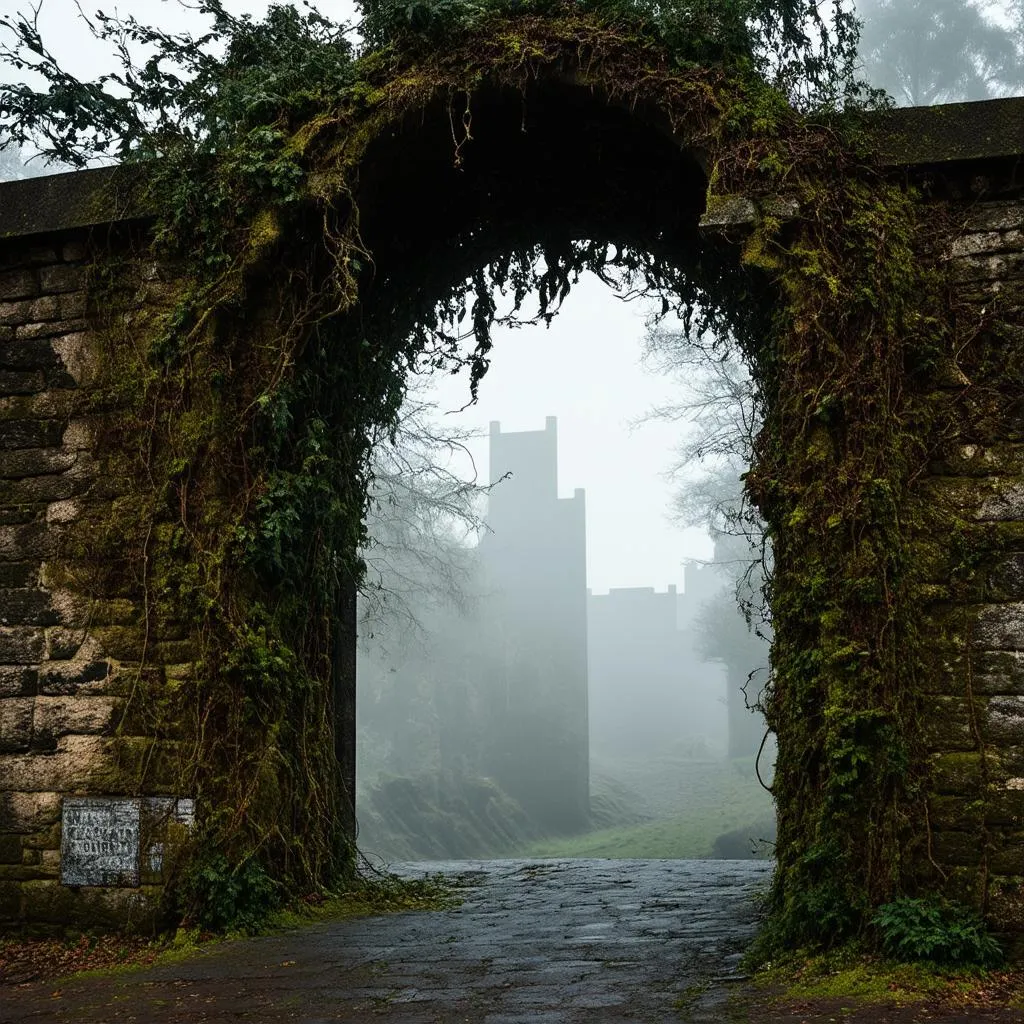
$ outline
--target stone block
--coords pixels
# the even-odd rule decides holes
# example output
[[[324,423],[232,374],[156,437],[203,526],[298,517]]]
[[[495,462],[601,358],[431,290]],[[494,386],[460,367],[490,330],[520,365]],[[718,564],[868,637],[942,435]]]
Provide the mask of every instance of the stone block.
[[[1024,483],[1014,480],[1000,483],[994,493],[982,496],[976,515],[977,521],[992,521],[999,522],[1024,520]]]
[[[60,612],[53,607],[49,592],[39,589],[10,589],[0,592],[0,626],[32,625],[37,626],[49,626],[59,624],[62,620]]]
[[[0,665],[31,665],[39,663],[43,654],[45,642],[45,635],[42,629],[31,627],[18,627],[10,628],[0,627]]]
[[[976,799],[954,794],[944,794],[930,793],[927,798],[928,813],[931,825],[935,830],[974,832],[976,835],[985,823],[984,804]]]
[[[975,619],[971,640],[973,646],[987,650],[1019,650],[1024,648],[1024,602],[1008,602],[980,606]]]
[[[59,827],[61,808],[61,794],[56,792],[28,792],[12,791],[0,794],[0,821],[5,822],[4,827],[19,834],[26,835]],[[8,784],[14,784],[14,780],[10,779]]]
[[[741,195],[709,195],[706,209],[700,220],[699,228],[706,232],[719,232],[733,230],[745,231],[754,227],[760,219],[757,207],[752,200]]]
[[[991,825],[1000,825],[1020,829],[1024,828],[1024,784],[1018,788],[991,788],[984,798],[984,806],[983,813],[985,821]],[[1011,780],[1012,784],[1020,780]]]
[[[993,875],[989,880],[987,922],[994,932],[1019,932],[1024,918],[1024,878],[1013,876]]]
[[[993,776],[1002,779],[1007,784],[1020,785],[1019,779],[1024,778],[1024,744],[1001,745],[997,748],[990,747],[986,753],[992,766]]]
[[[137,889],[89,888],[74,888],[61,885],[58,880],[30,880],[21,885],[21,895],[25,916],[35,922],[49,924],[59,928],[104,928],[147,934],[157,929],[162,921],[160,900],[163,890],[161,886],[144,886]]]
[[[90,607],[90,625],[100,626],[117,625],[131,626],[139,624],[143,613],[139,602],[126,598],[110,598],[103,600],[94,600]]]
[[[26,525],[32,522],[37,518],[38,510],[23,506],[13,506],[5,507],[0,504],[0,526],[7,526]]]
[[[993,255],[985,254],[958,256],[951,260],[951,269],[956,281],[968,283],[987,281],[1003,283],[1024,273],[1024,254],[1016,252]]]
[[[41,290],[45,293],[62,293],[83,289],[86,282],[86,268],[82,266],[63,264],[56,264],[51,266],[40,268],[39,275]]]
[[[145,645],[144,633],[138,628],[123,626],[108,626],[91,629],[90,632],[104,653],[111,658],[119,661],[132,662],[138,661],[143,657]]]
[[[34,588],[38,586],[39,580],[40,563],[36,561],[26,561],[24,562],[0,562],[0,590],[9,589]]]
[[[21,886],[16,883],[0,883],[0,922],[12,923],[19,923],[21,915],[21,903],[22,893]]]
[[[29,303],[25,322],[35,322],[60,319],[60,298],[55,295],[45,295]]]
[[[963,235],[954,242],[950,249],[950,254],[954,257],[987,255],[1018,252],[1024,249],[1024,233],[1019,228],[1000,231],[989,231],[975,232]]]
[[[946,753],[934,756],[931,760],[932,776],[932,785],[934,792],[946,794],[976,795],[983,786],[984,780],[983,758],[980,752],[973,750],[969,751]]]
[[[14,665],[0,665],[0,698],[13,697],[31,697],[36,695],[38,680],[38,670],[29,667]]]
[[[1011,231],[1024,229],[1024,205],[1018,200],[981,203],[971,209],[967,223],[970,231]]]
[[[986,584],[986,593],[990,600],[999,602],[1004,601],[1024,601],[1024,553],[1014,552],[1001,557],[987,573]]]
[[[54,622],[45,623],[49,625],[61,624],[69,627],[84,627],[89,621],[90,602],[86,597],[68,590],[55,587],[48,591],[51,604],[57,616]],[[43,577],[45,584],[47,575],[45,565]]]
[[[43,371],[33,370],[0,370],[0,396],[35,394],[45,389],[46,383]]]
[[[65,429],[63,422],[52,419],[11,419],[0,422],[0,450],[7,451],[31,448],[56,447],[61,444]]]
[[[931,834],[932,856],[941,865],[952,866],[977,867],[982,862],[983,851],[979,842],[979,837],[976,831],[937,830]]]
[[[1016,696],[1005,695],[987,698],[983,713],[979,717],[981,731],[984,740],[989,743],[1010,745],[1024,742],[1024,696]]]
[[[78,452],[65,450],[58,448],[30,448],[7,453],[0,464],[0,479],[19,479],[58,474],[62,475],[76,465],[81,456]]]
[[[78,479],[71,475],[61,474],[29,476],[7,481],[4,487],[2,500],[4,504],[49,504],[69,499],[80,495],[87,489],[89,481]]]
[[[84,291],[75,291],[58,295],[58,314],[61,319],[69,320],[86,318],[88,307],[87,297]]]
[[[924,710],[922,721],[922,738],[929,750],[936,753],[973,750],[976,746],[976,740],[971,729],[971,717],[967,701],[963,698],[936,696],[929,701]]]
[[[15,339],[20,340],[53,339],[63,336],[87,331],[90,325],[85,318],[74,318],[66,320],[54,320],[36,323],[29,323],[13,328]]]
[[[1024,877],[1024,833],[1016,832],[998,836],[992,844],[993,848],[988,855],[988,869],[995,874],[1019,874]]]
[[[92,336],[84,331],[62,335],[52,339],[51,343],[64,368],[78,387],[95,381],[99,366],[99,362]]]
[[[26,849],[33,849],[39,851],[46,849],[60,849],[62,822],[58,821],[46,827],[24,835],[23,843]]]
[[[92,696],[58,697],[40,696],[35,701],[33,711],[33,744],[38,739],[48,745],[54,745],[60,737],[68,734],[91,735],[100,735],[108,731],[118,700],[108,696]]]
[[[164,641],[154,645],[153,657],[155,661],[164,664],[173,664],[190,663],[198,660],[198,653],[195,643],[190,640]]]
[[[23,420],[67,419],[78,405],[78,399],[75,391],[68,388],[48,388],[44,391],[30,395],[8,396],[0,398],[0,419],[4,422]]]
[[[46,524],[64,525],[73,522],[81,516],[81,503],[73,499],[66,499],[48,503],[46,510]]]
[[[41,662],[39,669],[38,693],[48,697],[63,697],[86,693],[95,695],[104,693],[106,686],[114,674],[113,667],[109,661],[103,660],[88,661],[75,659],[52,662]]]
[[[54,751],[46,753],[0,753],[0,777],[10,779],[20,792],[60,792],[88,789],[94,785],[101,787],[110,778],[112,766],[108,752],[108,741],[105,737],[68,735],[60,738]]]
[[[0,302],[8,302],[15,300],[36,297],[40,291],[36,273],[29,269],[15,269],[0,272]]]
[[[15,341],[0,347],[0,369],[6,370],[39,371],[47,373],[55,369],[63,369],[63,362],[48,338],[43,340]]]
[[[46,631],[46,639],[45,658],[49,661],[59,661],[73,659],[78,655],[86,641],[88,635],[83,629],[70,629],[60,626],[51,628]],[[98,647],[93,644],[92,651],[98,651]],[[88,656],[83,653],[83,657],[88,661]]]
[[[41,857],[32,862],[6,865],[0,862],[0,881],[27,882],[58,877],[59,872],[44,865]]]
[[[0,864],[21,864],[23,857],[23,844],[20,836],[12,834],[0,834]]]
[[[25,323],[32,319],[31,310],[35,300],[31,299],[24,299],[20,300],[0,302],[0,326],[10,326],[14,327]]]
[[[72,420],[68,423],[62,437],[62,447],[67,451],[79,451],[92,452],[95,433],[94,423],[91,419],[81,418]]]
[[[28,750],[31,744],[34,698],[8,698],[0,700],[0,753]]]

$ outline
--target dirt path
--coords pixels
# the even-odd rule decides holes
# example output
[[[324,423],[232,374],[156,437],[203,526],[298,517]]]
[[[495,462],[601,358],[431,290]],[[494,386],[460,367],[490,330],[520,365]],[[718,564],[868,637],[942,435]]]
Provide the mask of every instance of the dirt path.
[[[264,938],[220,944],[189,960],[118,975],[0,988],[0,1022],[244,1022],[248,1024],[386,1021],[409,1024],[605,1024],[612,1022],[841,1021],[916,1021],[916,1016],[849,1015],[842,1006],[768,1008],[762,1001],[749,1012],[735,1002],[744,992],[736,974],[741,951],[756,929],[754,895],[768,881],[767,865],[755,861],[534,861],[451,862],[407,867],[405,874],[442,871],[468,882],[460,909],[345,920]],[[921,1020],[1021,1019],[925,1016]]]

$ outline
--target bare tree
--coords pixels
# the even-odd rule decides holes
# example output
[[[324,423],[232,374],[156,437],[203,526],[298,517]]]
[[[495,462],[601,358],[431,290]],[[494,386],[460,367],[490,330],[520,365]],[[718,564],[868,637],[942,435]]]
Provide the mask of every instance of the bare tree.
[[[368,568],[362,594],[361,625],[365,637],[383,632],[399,635],[420,631],[418,608],[433,604],[463,606],[468,599],[467,585],[473,575],[475,538],[484,527],[482,500],[489,488],[460,474],[467,460],[473,464],[466,445],[473,432],[438,424],[436,405],[423,398],[423,388],[419,384],[410,390],[396,426],[389,430],[382,429],[374,439],[368,520],[369,543],[362,554]]]
[[[708,338],[692,339],[684,333],[656,326],[649,329],[644,344],[644,361],[651,370],[670,375],[679,385],[680,400],[652,408],[646,417],[679,424],[685,429],[668,473],[681,484],[673,500],[673,513],[680,525],[706,527],[712,536],[743,536],[759,547],[763,532],[761,520],[745,496],[742,480],[750,465],[756,435],[761,423],[761,403],[753,381],[738,350],[732,343]]]

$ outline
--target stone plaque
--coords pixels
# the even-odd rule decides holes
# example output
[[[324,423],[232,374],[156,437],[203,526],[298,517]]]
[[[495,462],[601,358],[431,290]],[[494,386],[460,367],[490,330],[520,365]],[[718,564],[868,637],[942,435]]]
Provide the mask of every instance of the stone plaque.
[[[63,884],[77,886],[122,886],[135,887],[139,885],[140,799],[130,798],[79,798],[67,797],[62,802],[61,880]]]

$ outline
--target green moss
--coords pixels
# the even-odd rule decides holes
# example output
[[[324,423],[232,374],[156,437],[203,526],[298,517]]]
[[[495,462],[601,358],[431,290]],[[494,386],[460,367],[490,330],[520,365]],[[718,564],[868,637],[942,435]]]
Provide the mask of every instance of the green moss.
[[[924,965],[899,963],[868,955],[855,949],[848,949],[826,956],[790,960],[760,971],[755,980],[759,988],[771,990],[774,1002],[788,1004],[808,999],[840,999],[851,1009],[875,1006],[904,1007],[935,999],[953,999],[966,997],[978,987],[978,972],[942,970]]]

